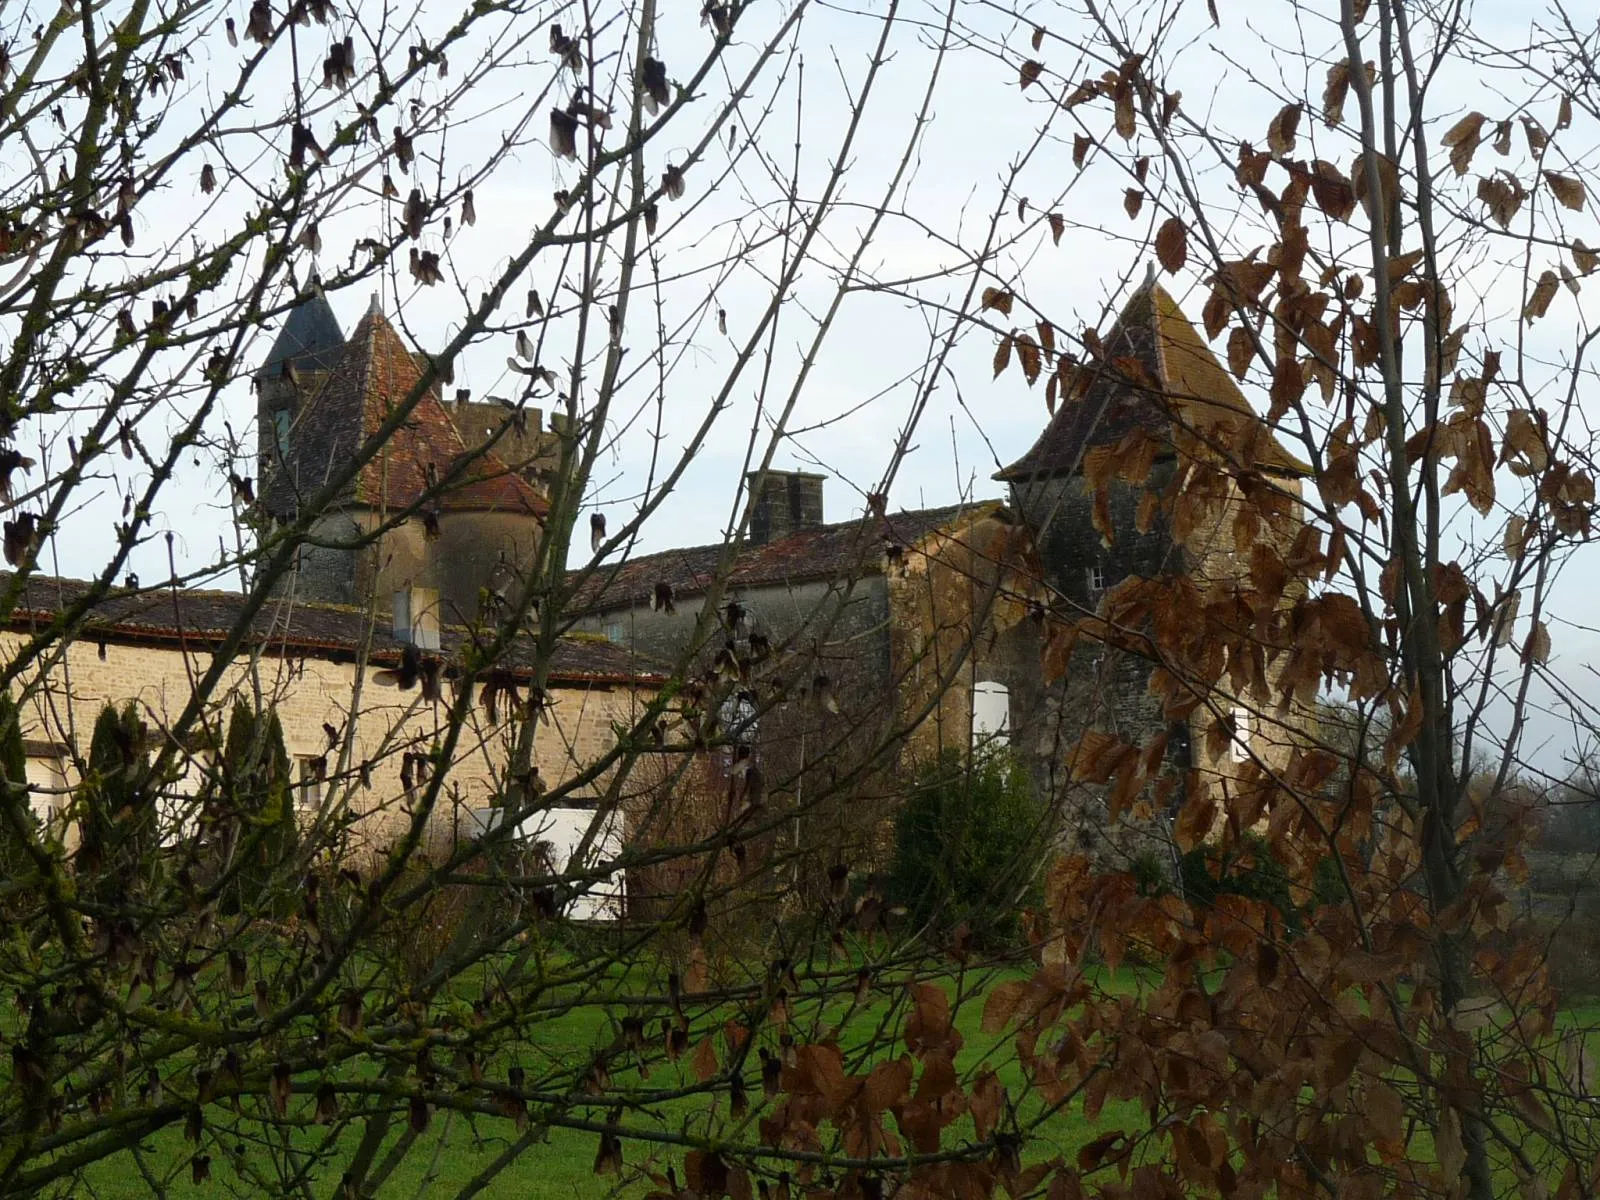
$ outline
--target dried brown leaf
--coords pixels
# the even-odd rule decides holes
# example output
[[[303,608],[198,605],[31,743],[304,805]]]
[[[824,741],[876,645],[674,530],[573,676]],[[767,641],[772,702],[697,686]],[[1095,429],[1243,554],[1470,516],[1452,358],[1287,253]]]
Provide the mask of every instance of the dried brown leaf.
[[[1042,358],[1038,344],[1027,333],[1016,333],[1012,337],[1016,353],[1026,381],[1030,387],[1035,384],[1041,372]]]
[[[1039,79],[1043,69],[1043,64],[1036,60],[1029,59],[1020,64],[1019,71],[1019,85],[1021,89],[1025,90]]]
[[[1525,551],[1528,539],[1527,522],[1521,515],[1515,515],[1508,519],[1503,538],[1503,547],[1507,557],[1513,560],[1519,559]]]
[[[691,1067],[697,1079],[702,1082],[708,1081],[717,1073],[719,1066],[713,1037],[708,1035],[700,1041],[694,1052],[691,1062]]]
[[[1283,156],[1291,152],[1296,144],[1298,124],[1302,114],[1302,107],[1298,102],[1283,106],[1269,125],[1267,139],[1269,149],[1274,156]]]
[[[1375,156],[1379,200],[1385,219],[1393,211],[1399,192],[1399,176],[1394,161],[1380,153]],[[1357,199],[1370,221],[1378,218],[1371,210],[1371,191],[1366,174],[1366,154],[1362,152],[1356,155],[1350,174],[1351,185]]]
[[[1155,249],[1157,257],[1163,268],[1170,274],[1176,274],[1184,265],[1187,259],[1187,227],[1180,217],[1174,216],[1167,219],[1158,229],[1155,240]]]
[[[1549,136],[1538,123],[1531,117],[1524,115],[1521,119],[1523,124],[1530,152],[1536,158],[1542,155],[1549,141]]]
[[[1241,326],[1233,329],[1229,336],[1227,354],[1230,369],[1235,377],[1242,380],[1245,376],[1254,355],[1254,338],[1249,330]]]
[[[1001,339],[994,356],[993,363],[993,369],[994,377],[998,378],[1010,364],[1013,344],[1013,337],[1008,334]]]
[[[1542,173],[1552,193],[1563,206],[1574,211],[1581,211],[1584,206],[1586,195],[1584,186],[1579,180],[1567,175],[1547,170]]]
[[[1488,208],[1491,218],[1502,228],[1506,228],[1519,210],[1526,194],[1518,180],[1506,171],[1498,171],[1479,180],[1476,192],[1477,198]]]
[[[1528,298],[1523,311],[1523,319],[1529,323],[1544,316],[1559,286],[1559,278],[1554,270],[1546,270],[1541,276]]]
[[[1328,217],[1345,223],[1354,212],[1356,201],[1355,194],[1349,182],[1334,164],[1321,159],[1313,161],[1310,185],[1312,194],[1318,206]]]
[[[1125,211],[1130,218],[1136,218],[1141,210],[1144,197],[1143,191],[1137,187],[1125,189],[1123,205]]]
[[[1343,108],[1348,92],[1350,81],[1350,65],[1348,59],[1332,64],[1328,70],[1322,105],[1322,115],[1326,127],[1333,128],[1340,124],[1343,118]]]
[[[1013,293],[1006,289],[991,287],[986,287],[982,293],[981,304],[981,310],[993,310],[1007,316],[1011,315],[1015,298]]]
[[[1136,132],[1136,116],[1132,84],[1124,79],[1119,81],[1113,93],[1114,105],[1114,122],[1117,133],[1126,140],[1132,140]]]
[[[1522,650],[1521,660],[1524,665],[1538,664],[1542,665],[1547,664],[1551,649],[1551,640],[1545,621],[1535,621]]]
[[[1465,175],[1481,139],[1482,130],[1487,118],[1485,114],[1474,111],[1461,118],[1443,136],[1440,142],[1451,150],[1450,160],[1457,176]]]

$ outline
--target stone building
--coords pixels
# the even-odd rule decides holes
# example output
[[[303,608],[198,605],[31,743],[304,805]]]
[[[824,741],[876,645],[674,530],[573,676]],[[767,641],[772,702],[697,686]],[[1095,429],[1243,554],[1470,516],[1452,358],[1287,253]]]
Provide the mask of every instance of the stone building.
[[[1081,368],[1052,420],[1026,454],[998,473],[1034,540],[1054,609],[1063,618],[1104,612],[1106,599],[1124,580],[1186,577],[1196,597],[1205,597],[1239,579],[1247,571],[1233,535],[1241,480],[1253,489],[1252,511],[1264,507],[1282,518],[1270,535],[1282,539],[1298,526],[1300,486],[1309,469],[1279,443],[1170,295],[1151,279],[1128,299],[1095,364]],[[1034,764],[1038,786],[1062,798],[1070,832],[1084,846],[1118,857],[1171,857],[1167,818],[1190,786],[1217,786],[1239,775],[1250,761],[1282,761],[1290,741],[1285,725],[1261,721],[1259,700],[1212,699],[1181,718],[1169,720],[1154,662],[1085,637],[1074,646],[1061,679],[1047,682],[1042,644],[1009,659],[1022,670],[1011,682],[1023,712],[1021,741]],[[1106,787],[1085,783],[1079,754],[1086,730],[1137,746],[1166,734],[1164,773],[1177,785],[1116,830],[1106,809]],[[1114,455],[1139,441],[1149,469],[1142,483],[1107,476]],[[1205,501],[1185,510],[1201,514],[1175,528],[1170,501],[1179,489]]]
[[[190,767],[165,800],[164,837],[182,837],[198,816],[183,800],[197,790],[222,735],[232,697],[258,698],[277,712],[298,782],[296,797],[302,825],[330,815],[354,815],[348,848],[357,855],[379,848],[407,819],[407,804],[423,777],[411,765],[435,748],[452,693],[446,685],[440,703],[427,698],[419,685],[401,689],[381,674],[398,667],[414,631],[373,621],[371,611],[352,606],[309,604],[280,596],[254,616],[247,645],[230,663],[213,705],[184,742]],[[72,638],[54,644],[21,681],[22,719],[33,812],[45,823],[57,821],[70,787],[82,778],[91,730],[103,706],[134,702],[155,740],[175,725],[219,644],[243,615],[245,596],[233,591],[175,590],[117,594],[101,603]],[[535,726],[534,762],[549,788],[571,782],[614,747],[617,727],[637,722],[660,679],[626,652],[597,638],[567,637],[556,646],[546,689],[546,719]],[[480,821],[505,785],[511,746],[508,700],[494,712],[479,704],[469,716],[435,816],[435,832],[444,836]],[[84,582],[32,575],[0,632],[0,646],[8,656],[50,626],[87,588]],[[580,786],[529,824],[528,835],[569,851],[592,822],[605,779]],[[503,677],[527,689],[531,648],[517,645],[503,664]],[[455,662],[465,633],[447,625],[438,630],[437,657]]]
[[[1131,296],[1104,342],[1100,363],[1069,381],[1067,398],[1027,453],[997,474],[1009,498],[825,524],[821,475],[769,471],[754,498],[746,541],[665,551],[598,568],[576,591],[577,626],[665,662],[683,655],[708,661],[732,642],[725,622],[703,614],[703,598],[718,578],[752,629],[795,655],[791,682],[802,693],[814,674],[833,683],[844,724],[891,747],[892,786],[902,789],[909,770],[946,750],[1001,731],[1029,766],[1039,792],[1058,801],[1065,838],[1124,866],[1141,857],[1168,871],[1173,863],[1170,815],[1189,790],[1239,778],[1250,762],[1280,763],[1287,757],[1292,721],[1262,722],[1260,700],[1215,695],[1197,709],[1166,705],[1152,661],[1084,637],[1064,664],[1047,665],[1049,630],[1095,614],[1123,580],[1184,578],[1198,598],[1224,592],[1246,570],[1233,537],[1240,479],[1255,490],[1252,507],[1277,514],[1271,537],[1286,538],[1298,527],[1298,495],[1307,469],[1276,440],[1169,294],[1151,280]],[[1084,735],[1140,747],[1165,734],[1165,749],[1133,805],[1108,807],[1110,788],[1083,767]],[[785,740],[816,744],[820,718],[782,720],[782,703],[755,741],[768,754]],[[1106,461],[1141,432],[1150,463],[1142,483],[1104,478]],[[1180,483],[1204,501],[1185,510],[1202,514],[1175,527],[1160,499]],[[671,612],[654,599],[658,585],[672,597]]]
[[[823,475],[771,470],[758,482],[747,537],[737,546],[723,542],[632,557],[579,581],[570,607],[578,627],[658,662],[712,660],[725,648],[747,657],[751,635],[787,664],[776,669],[796,701],[820,679],[826,680],[834,704],[896,747],[897,755],[927,760],[944,747],[970,745],[973,734],[973,695],[978,696],[978,732],[1010,726],[1007,698],[985,690],[996,631],[1018,623],[1035,586],[1028,542],[1007,508],[993,499],[824,522]],[[718,612],[705,614],[706,595],[721,578]],[[726,617],[730,602],[738,614],[738,629],[730,629]]]
[[[547,508],[544,483],[559,457],[558,438],[544,430],[539,410],[517,414],[496,402],[445,401],[435,383],[348,484],[322,504],[287,590],[304,601],[350,604],[375,596],[385,609],[397,593],[437,595],[446,623],[476,619],[483,590],[504,591],[532,558]],[[375,303],[346,341],[325,298],[316,294],[291,312],[255,379],[258,398],[258,476],[263,507],[279,521],[290,521],[325,488],[358,447],[382,430],[395,408],[421,385],[426,357],[408,347]]]
[[[771,470],[749,481],[755,492],[746,539],[643,555],[573,576],[576,626],[650,659],[685,665],[693,687],[720,698],[716,726],[730,743],[706,756],[709,804],[701,826],[714,829],[747,755],[758,764],[776,804],[797,814],[782,837],[776,861],[796,864],[786,887],[826,887],[826,870],[841,862],[860,867],[883,861],[891,844],[893,816],[911,779],[944,751],[1009,734],[1013,719],[1010,695],[996,677],[992,654],[1014,652],[1005,632],[1025,620],[1037,581],[1026,535],[1003,504],[990,500],[826,522],[822,475]]]
[[[190,767],[163,799],[166,836],[182,837],[198,815],[184,799],[197,791],[235,695],[276,710],[296,772],[301,823],[351,815],[351,850],[376,849],[405,824],[425,758],[434,754],[450,688],[435,699],[393,678],[406,661],[433,663],[446,675],[460,659],[484,590],[507,590],[534,555],[547,506],[544,486],[559,457],[559,441],[533,410],[523,421],[500,403],[444,402],[433,386],[367,465],[321,506],[295,569],[255,615],[208,712],[183,749]],[[154,738],[179,718],[218,647],[246,613],[246,597],[236,592],[155,587],[114,589],[63,636],[59,617],[83,599],[88,583],[32,574],[0,627],[0,644],[11,657],[43,633],[47,640],[18,685],[32,805],[43,822],[59,822],[70,790],[83,776],[91,729],[104,706],[135,703]],[[328,302],[318,294],[291,312],[254,380],[258,394],[260,511],[273,522],[290,522],[422,382],[425,358],[410,349],[375,304],[346,341]],[[593,854],[615,854],[623,842],[618,822],[598,805],[609,778],[586,776],[642,714],[663,678],[654,667],[599,637],[574,634],[557,639],[543,685],[543,719],[535,724],[534,764],[547,791],[583,777],[585,782],[528,823],[523,834],[552,845],[557,863],[599,823]],[[527,703],[536,665],[532,643],[517,642],[495,666],[502,701],[473,708],[434,817],[441,837],[481,826],[507,781],[511,736],[509,688]],[[594,889],[573,911],[591,917],[617,915],[619,880]]]

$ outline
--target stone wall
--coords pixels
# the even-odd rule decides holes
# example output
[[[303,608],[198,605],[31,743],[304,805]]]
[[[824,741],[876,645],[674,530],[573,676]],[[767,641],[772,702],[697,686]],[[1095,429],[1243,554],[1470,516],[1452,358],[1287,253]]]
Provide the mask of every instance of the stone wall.
[[[1150,691],[1154,663],[1087,638],[1074,645],[1063,679],[1047,686],[1040,671],[1040,639],[1013,655],[1029,682],[1025,685],[1017,740],[1028,755],[1038,787],[1059,799],[1065,816],[1064,837],[1073,848],[1090,851],[1110,866],[1130,867],[1138,860],[1170,870],[1176,864],[1170,817],[1194,787],[1222,792],[1288,761],[1300,715],[1277,716],[1264,696],[1233,698],[1223,687],[1187,720],[1167,720],[1162,699]],[[1108,484],[1106,509],[1113,534],[1108,543],[1093,525],[1094,494],[1079,475],[1015,486],[1016,504],[1033,526],[1047,578],[1068,610],[1087,615],[1099,611],[1104,594],[1129,577],[1187,576],[1201,599],[1223,598],[1246,576],[1249,559],[1239,553],[1236,522],[1241,506],[1231,486],[1177,542],[1167,518],[1157,515],[1142,534],[1138,529],[1139,508],[1147,491],[1167,488],[1177,467],[1171,461],[1156,464],[1146,485]],[[1140,748],[1164,733],[1168,739],[1161,771],[1167,783],[1148,787],[1130,814],[1113,823],[1107,804],[1108,788],[1075,778],[1073,755],[1086,731],[1095,731]],[[1299,506],[1288,502],[1279,527],[1263,529],[1263,539],[1281,550],[1298,530]],[[1224,722],[1236,719],[1248,732],[1237,748]],[[1291,496],[1299,496],[1298,481],[1278,481]],[[1268,664],[1269,682],[1278,673]]]
[[[1008,516],[991,512],[967,525],[936,534],[904,553],[901,564],[887,572],[892,686],[899,723],[908,730],[903,755],[912,770],[950,751],[964,752],[973,742],[973,690],[982,683],[1005,688],[1012,735],[1030,699],[1028,657],[1033,642],[1021,628],[1039,595],[1031,539]]]
[[[420,517],[409,520],[357,549],[347,549],[371,537],[380,524],[379,515],[355,508],[327,513],[313,528],[313,539],[332,545],[304,545],[296,573],[280,589],[312,603],[360,604],[371,595],[378,613],[388,618],[394,593],[414,586],[437,591],[441,602],[441,621],[463,625],[480,617],[480,595],[484,588],[502,586],[532,562],[540,534],[539,522],[527,515],[495,512],[445,512],[438,516],[438,536],[430,539]]]
[[[889,657],[887,626],[888,606],[883,576],[873,575],[859,579],[847,590],[846,583],[822,580],[728,590],[723,601],[735,597],[746,611],[748,626],[765,634],[776,649],[786,641],[809,654],[814,649],[823,670],[873,667],[881,675],[887,672]],[[575,623],[576,629],[596,633],[651,660],[669,665],[687,649],[703,606],[703,596],[677,597],[671,615],[643,603],[584,616]],[[708,645],[713,654],[723,643],[714,625]]]
[[[1148,660],[1084,639],[1073,648],[1063,679],[1046,684],[1041,667],[1042,638],[1036,633],[1029,652],[1017,654],[1029,674],[1028,705],[1017,736],[1041,793],[1056,797],[1063,814],[1062,838],[1069,849],[1090,852],[1109,867],[1126,868],[1143,858],[1168,869],[1173,858],[1167,814],[1154,808],[1113,822],[1106,801],[1108,788],[1075,779],[1075,753],[1086,731],[1098,731],[1139,747],[1165,732],[1169,737],[1166,772],[1181,774],[1188,765],[1184,742],[1187,731],[1168,722],[1149,686],[1152,667]],[[1108,485],[1109,516],[1114,535],[1108,544],[1093,523],[1094,493],[1078,475],[1014,485],[1014,503],[1034,531],[1047,582],[1069,609],[1082,616],[1096,612],[1105,593],[1131,575],[1148,578],[1183,570],[1186,563],[1165,522],[1157,519],[1146,533],[1137,532],[1137,515],[1146,488],[1162,488],[1171,477],[1172,463],[1157,464],[1144,488],[1117,482]]]
[[[404,752],[429,750],[444,727],[446,708],[421,701],[419,688],[406,692],[374,680],[376,670],[320,658],[263,656],[253,662],[242,658],[231,665],[210,721],[225,720],[234,696],[259,697],[274,707],[283,726],[287,752],[296,761],[327,757],[326,803],[343,804],[363,818],[356,829],[364,843],[378,846],[403,823],[406,792],[400,780]],[[69,786],[79,778],[72,758],[87,752],[93,725],[105,703],[136,702],[154,730],[174,723],[192,694],[191,681],[210,667],[210,653],[151,645],[76,640],[46,674],[32,673],[16,692],[22,699],[24,733],[41,779],[55,770]],[[629,686],[559,685],[552,689],[549,720],[536,729],[535,756],[542,780],[551,790],[573,779],[615,745],[614,722],[631,724],[649,697]],[[487,807],[501,782],[509,748],[505,706],[494,724],[479,704],[463,730],[441,800],[440,820],[447,822],[465,811]],[[329,752],[324,722],[344,731],[350,711],[357,712],[346,777],[336,777],[337,751]],[[17,633],[0,634],[0,653],[13,654],[23,638]],[[558,802],[569,807],[600,794],[588,786]],[[369,764],[366,786],[361,779],[362,763]]]

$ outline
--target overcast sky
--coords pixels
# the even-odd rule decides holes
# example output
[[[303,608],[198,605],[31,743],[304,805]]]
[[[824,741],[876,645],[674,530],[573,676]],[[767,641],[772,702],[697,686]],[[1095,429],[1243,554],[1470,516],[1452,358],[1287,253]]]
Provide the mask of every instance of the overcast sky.
[[[991,282],[1013,283],[1062,329],[1105,324],[1101,316],[1146,269],[1142,245],[1163,215],[1153,202],[1133,221],[1121,212],[1126,176],[1092,162],[1080,180],[1070,161],[1070,124],[1034,153],[1014,195],[1005,195],[1006,171],[1027,151],[1046,99],[1042,88],[1020,91],[1015,73],[1031,32],[969,4],[964,17],[1009,50],[1007,61],[971,49],[947,57],[908,180],[863,262],[863,274],[878,281],[914,279],[907,296],[862,290],[848,297],[803,389],[789,438],[777,449],[774,466],[828,472],[826,518],[832,522],[857,515],[888,464],[892,444],[922,392],[922,365],[950,322],[930,305],[957,304],[972,276],[956,246],[977,246],[997,208],[1004,251],[991,264]],[[734,349],[770,297],[771,253],[753,253],[715,285],[684,267],[710,267],[761,229],[760,212],[782,194],[748,154],[712,197],[702,189],[730,159],[724,148],[689,176],[690,214],[663,234],[664,262],[685,277],[668,292],[668,307],[685,314],[710,291],[727,314],[728,335],[701,323],[665,391],[660,447],[652,435],[650,391],[641,384],[619,403],[588,502],[620,519],[633,511],[653,453],[675,454],[730,368]],[[992,472],[1024,452],[1048,419],[1041,389],[1027,390],[1016,372],[991,380],[992,334],[969,330],[933,389],[890,494],[895,507],[921,507],[1004,495]],[[1306,63],[1272,49],[1325,51],[1335,31],[1318,21],[1291,22],[1283,6],[1219,2],[1223,27],[1214,30],[1199,4],[1147,16],[1168,23],[1166,44],[1187,111],[1261,140],[1274,107],[1264,88],[1317,98],[1326,61]],[[907,146],[932,62],[934,33],[943,10],[918,1],[902,5],[889,60],[867,111],[819,261],[806,269],[773,345],[772,377],[788,386],[841,262]],[[799,44],[805,71],[791,71],[760,134],[761,148],[786,165],[794,151],[799,98],[801,197],[815,197],[825,177],[880,27],[874,15],[817,7],[807,16]],[[455,230],[447,260],[472,302],[572,174],[545,149],[537,113],[534,137],[476,191],[477,226]],[[756,415],[755,372],[739,383],[716,431],[641,539],[641,551],[718,540],[727,526]],[[232,539],[225,472],[205,456],[185,468],[162,501],[155,526],[173,531],[179,567],[202,566]],[[449,136],[447,162],[457,175],[491,154],[519,110],[522,77],[509,70],[491,80]],[[67,576],[95,573],[111,550],[124,480],[68,519],[44,565]],[[449,287],[415,289],[402,261],[378,300],[425,348],[440,345],[458,326],[463,298]],[[457,383],[479,396],[511,393],[518,381],[505,370],[510,334],[474,347],[457,369]],[[1548,321],[1531,332],[1529,349],[1555,359],[1586,321],[1589,291],[1558,297]],[[1600,632],[1558,625],[1554,649],[1565,678],[1584,688],[1600,655]],[[1525,5],[1496,0],[1473,10],[1474,27],[1512,46],[1541,18]],[[1583,625],[1599,575],[1586,550],[1564,566],[1556,607]],[[322,230],[327,262],[341,262],[354,241],[395,216],[375,201]],[[1494,314],[1517,304],[1517,273],[1486,257],[1476,276],[1463,282]],[[661,54],[670,66],[690,62],[708,36],[691,20],[663,21]],[[216,37],[189,71],[198,88],[220,86],[240,54]],[[169,238],[194,201],[174,192],[174,205],[140,213],[141,237]],[[1447,77],[1440,82],[1497,116],[1494,78]],[[253,423],[254,399],[242,381],[229,391],[224,418],[242,435]],[[158,537],[136,554],[134,567],[146,581],[166,575],[166,545]],[[371,288],[330,297],[347,334],[368,306]],[[1317,153],[1347,163],[1349,151],[1309,118],[1301,127]],[[1205,293],[1187,271],[1166,284],[1196,319]],[[758,2],[740,30],[748,43],[788,10]],[[1075,78],[1091,71],[1051,41],[1042,54],[1052,72]],[[1552,720],[1533,730],[1547,763],[1571,740]],[[684,151],[697,127],[690,120],[682,136],[652,149],[652,169]],[[1568,220],[1568,233],[1600,245],[1593,205]],[[1033,18],[1070,37],[1077,14],[1042,5]],[[1463,538],[1496,537],[1502,515],[1484,520],[1458,515]],[[460,10],[424,3],[418,29],[441,30]],[[1217,168],[1199,177],[1219,206],[1234,200]],[[1042,215],[1054,207],[1069,217],[1060,245],[1053,245]],[[641,305],[626,343],[654,340]],[[277,331],[263,328],[253,351],[258,362]],[[273,169],[274,147],[261,147],[262,169]],[[1109,112],[1089,117],[1105,134]],[[1031,200],[1020,219],[1015,210],[1019,194]]]

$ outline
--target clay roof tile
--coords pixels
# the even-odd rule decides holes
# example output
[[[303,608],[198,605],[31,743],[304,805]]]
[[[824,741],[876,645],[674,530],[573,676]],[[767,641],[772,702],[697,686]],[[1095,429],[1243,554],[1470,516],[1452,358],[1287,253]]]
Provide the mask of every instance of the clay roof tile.
[[[396,408],[419,384],[423,371],[385,315],[375,309],[362,318],[330,372],[303,405],[292,430],[285,468],[276,474],[266,490],[267,508],[282,517],[294,513],[297,500],[324,485],[334,464],[345,460],[388,421]],[[548,506],[542,494],[489,450],[467,461],[465,444],[434,389],[430,387],[377,455],[361,468],[350,501],[366,507],[396,510],[413,505],[437,480],[442,486],[437,505],[443,511],[506,511],[545,516]]]

